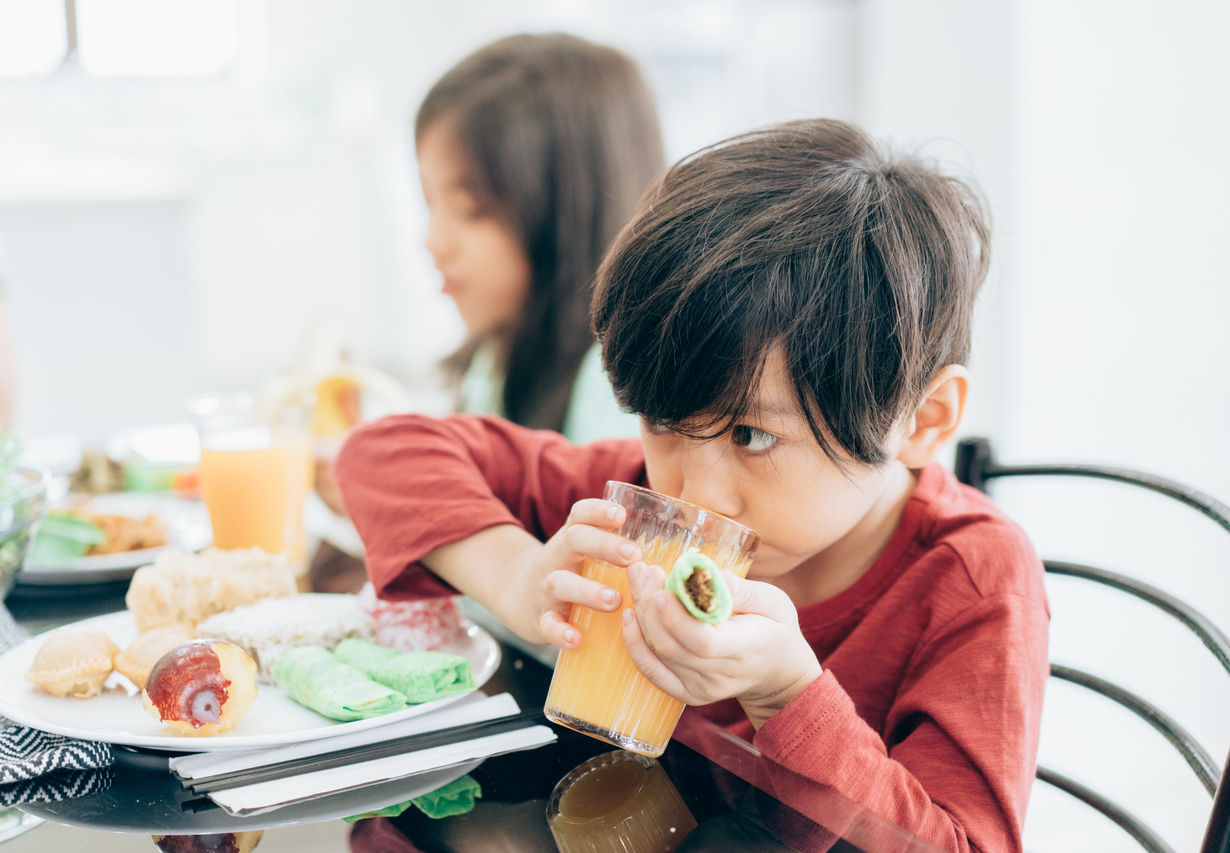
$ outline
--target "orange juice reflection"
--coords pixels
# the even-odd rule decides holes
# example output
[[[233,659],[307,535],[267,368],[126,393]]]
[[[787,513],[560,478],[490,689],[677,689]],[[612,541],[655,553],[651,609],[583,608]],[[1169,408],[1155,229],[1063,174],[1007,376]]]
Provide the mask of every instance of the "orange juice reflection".
[[[656,756],[662,754],[684,706],[653,685],[636,668],[622,639],[621,613],[632,605],[626,570],[596,559],[587,559],[581,573],[621,591],[623,606],[618,612],[606,613],[574,605],[569,620],[583,635],[580,646],[560,653],[544,709],[550,720],[644,755]],[[697,507],[626,484],[608,483],[606,498],[625,504],[629,518],[619,533],[640,543],[645,563],[659,565],[668,571],[687,547],[697,547],[720,567],[746,577],[758,539],[755,534],[734,522]]]
[[[697,824],[679,793],[657,760],[625,751],[618,751],[596,756],[574,769],[559,782],[548,801],[547,814],[548,825],[559,849],[564,853],[627,853],[631,851],[651,851],[665,853],[675,850]]]

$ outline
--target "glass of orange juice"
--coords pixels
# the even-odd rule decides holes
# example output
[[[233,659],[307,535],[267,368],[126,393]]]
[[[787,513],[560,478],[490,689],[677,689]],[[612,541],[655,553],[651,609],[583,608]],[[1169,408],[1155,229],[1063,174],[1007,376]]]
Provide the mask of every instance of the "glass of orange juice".
[[[270,553],[285,553],[297,571],[305,568],[306,550],[303,522],[304,501],[311,486],[313,465],[310,447],[311,399],[284,401],[268,405],[247,393],[196,396],[188,405],[197,428],[201,445],[200,476],[202,493],[213,528],[213,546],[224,549],[258,547]]]
[[[547,822],[561,853],[626,853],[630,851],[653,851],[663,853],[673,852],[698,824],[660,764],[654,759],[626,751],[615,751],[593,757],[572,770],[557,783],[547,803]]]
[[[585,560],[581,574],[621,591],[623,608],[607,613],[574,604],[569,620],[582,634],[580,646],[560,652],[544,708],[545,715],[554,722],[643,755],[658,756],[664,751],[684,706],[651,683],[635,667],[623,641],[621,627],[622,611],[632,606],[626,569],[593,558]],[[630,484],[609,480],[604,490],[604,499],[624,505],[627,519],[618,532],[641,546],[644,562],[669,570],[686,549],[696,548],[710,557],[718,567],[745,577],[760,539],[753,531],[710,510]]]

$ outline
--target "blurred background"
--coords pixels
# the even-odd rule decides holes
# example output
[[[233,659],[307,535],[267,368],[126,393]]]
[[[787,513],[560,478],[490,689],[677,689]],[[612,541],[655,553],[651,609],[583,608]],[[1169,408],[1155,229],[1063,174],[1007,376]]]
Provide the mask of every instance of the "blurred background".
[[[334,341],[401,381],[424,411],[444,410],[435,364],[461,341],[463,330],[423,247],[425,220],[409,125],[419,99],[437,76],[476,46],[510,32],[564,30],[619,46],[640,62],[656,92],[670,160],[733,133],[775,121],[819,115],[850,119],[900,147],[918,149],[979,180],[993,208],[995,261],[978,313],[973,390],[964,433],[991,435],[1005,461],[1079,460],[1142,467],[1230,500],[1230,338],[1224,330],[1230,299],[1222,239],[1230,230],[1230,5],[1220,0],[635,0],[616,5],[592,0],[457,0],[448,4],[376,0],[0,0],[0,288],[14,341],[17,435],[101,439],[135,425],[182,421],[184,397],[201,390],[248,387],[279,371],[291,371],[320,341]],[[1019,496],[1005,484],[1001,498],[1028,527],[1042,552],[1076,559],[1110,555],[1119,568],[1144,570],[1230,628],[1230,549],[1206,520],[1188,522],[1155,503],[1127,504],[1096,488],[1078,495]],[[1230,694],[1195,642],[1148,622],[1136,610],[1101,605],[1058,587],[1053,590],[1053,646],[1128,664],[1126,678],[1226,756]],[[1156,824],[1178,849],[1194,849],[1208,800],[1177,757],[1138,749],[1149,730],[1132,722],[1103,724],[1102,710],[1054,690],[1042,754],[1061,768],[1092,760],[1111,770],[1115,796]],[[1121,850],[1126,839],[1039,786],[1030,811],[1030,850]],[[1089,724],[1066,736],[1051,722]]]

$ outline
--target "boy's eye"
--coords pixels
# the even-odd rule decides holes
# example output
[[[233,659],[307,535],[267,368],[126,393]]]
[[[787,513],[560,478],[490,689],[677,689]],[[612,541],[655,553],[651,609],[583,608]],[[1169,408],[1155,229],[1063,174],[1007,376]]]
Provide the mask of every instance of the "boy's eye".
[[[778,440],[776,436],[758,429],[745,425],[736,425],[732,430],[731,434],[734,444],[751,453],[762,453],[774,446]]]

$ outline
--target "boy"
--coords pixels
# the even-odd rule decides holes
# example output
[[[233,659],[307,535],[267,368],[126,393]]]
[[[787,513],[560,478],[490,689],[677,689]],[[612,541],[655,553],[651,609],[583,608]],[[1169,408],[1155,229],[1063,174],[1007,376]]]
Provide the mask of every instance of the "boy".
[[[394,417],[359,430],[345,446],[336,466],[347,508],[367,545],[369,572],[380,594],[390,597],[438,595],[458,589],[478,599],[524,639],[571,647],[585,640],[566,620],[571,603],[615,611],[620,595],[576,573],[587,555],[628,567],[633,602],[624,615],[624,639],[638,667],[658,686],[755,744],[766,761],[817,790],[846,799],[948,850],[1018,850],[1037,744],[1046,661],[1047,612],[1040,564],[1021,531],[932,460],[959,425],[966,394],[971,312],[986,269],[987,230],[978,202],[966,186],[915,160],[887,158],[861,131],[839,121],[791,122],[726,141],[680,162],[651,190],[608,254],[597,277],[592,318],[620,404],[643,417],[642,439],[573,446],[552,433],[527,431],[493,419]],[[615,535],[623,510],[595,498],[608,478],[637,483],[708,507],[756,530],[763,540],[747,581],[730,577],[736,613],[718,628],[695,621],[662,589],[663,567],[645,566],[635,545]]]

